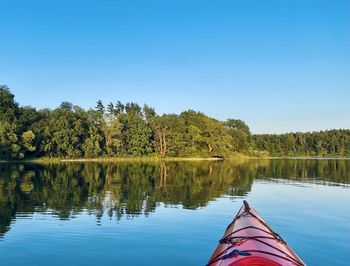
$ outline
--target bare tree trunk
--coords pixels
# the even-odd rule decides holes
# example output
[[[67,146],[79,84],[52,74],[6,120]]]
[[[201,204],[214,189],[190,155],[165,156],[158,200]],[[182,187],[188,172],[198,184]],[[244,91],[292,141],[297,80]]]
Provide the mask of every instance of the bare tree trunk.
[[[162,136],[161,131],[158,131],[159,145],[159,150],[161,156],[163,153],[163,149]]]
[[[163,156],[165,156],[167,149],[166,141],[165,132],[163,134],[163,142],[164,152]]]

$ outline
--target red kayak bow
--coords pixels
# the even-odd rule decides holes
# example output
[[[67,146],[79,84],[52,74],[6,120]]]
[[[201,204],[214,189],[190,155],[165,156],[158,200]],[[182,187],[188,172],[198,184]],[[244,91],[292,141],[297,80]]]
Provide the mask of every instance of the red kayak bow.
[[[210,259],[207,266],[293,266],[303,266],[305,265],[301,259],[290,249],[285,241],[275,232],[271,229],[257,212],[250,207],[248,203],[244,201],[242,206],[231,224],[228,226],[224,235]]]

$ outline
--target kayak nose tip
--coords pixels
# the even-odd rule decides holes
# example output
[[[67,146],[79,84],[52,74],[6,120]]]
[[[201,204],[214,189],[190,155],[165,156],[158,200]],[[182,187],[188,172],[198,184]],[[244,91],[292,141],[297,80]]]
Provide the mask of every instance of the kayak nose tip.
[[[250,209],[249,203],[245,200],[243,200],[243,203],[245,207],[245,211],[249,211]]]

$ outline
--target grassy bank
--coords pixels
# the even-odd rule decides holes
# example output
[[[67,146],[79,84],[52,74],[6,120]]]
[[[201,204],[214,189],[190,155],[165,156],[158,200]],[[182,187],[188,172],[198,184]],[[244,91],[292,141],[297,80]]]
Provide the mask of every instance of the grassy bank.
[[[147,162],[170,161],[217,161],[224,160],[223,158],[205,157],[113,157],[109,158],[102,157],[98,158],[76,158],[72,159],[68,158],[40,158],[20,160],[0,161],[1,162],[26,162],[43,163],[47,163],[70,162]]]
[[[0,162],[29,162],[46,163],[69,162],[148,162],[171,161],[221,161],[226,159],[230,160],[231,159],[243,159],[256,158],[258,157],[249,156],[242,154],[238,153],[227,157],[215,157],[205,156],[189,157],[191,156],[185,157],[168,157],[152,156],[130,157],[109,157],[87,158],[60,158],[48,157],[34,158],[19,160],[0,160]]]
[[[234,160],[257,159],[301,159],[299,160],[308,159],[324,160],[331,159],[340,159],[349,160],[349,157],[321,157],[309,156],[311,157],[303,156],[296,157],[288,156],[282,156],[276,157],[268,156],[265,154],[252,154],[248,155],[237,153],[226,157],[212,157],[208,156],[186,157],[169,157],[151,156],[129,157],[109,157],[87,158],[62,158],[48,157],[34,158],[19,160],[0,160],[0,163],[21,162],[44,163],[74,162],[151,162],[174,161],[211,161]]]
[[[48,157],[19,160],[0,160],[0,163],[49,163],[72,162],[154,162],[191,161],[212,161],[235,160],[263,159],[274,160],[280,159],[303,160],[338,160],[336,159],[350,160],[350,157],[316,157],[312,156],[308,157],[303,156],[299,157],[271,157],[265,156],[261,157],[257,156],[252,156],[244,155],[240,154],[240,155],[221,158],[215,157],[145,157],[110,157],[88,158],[46,158]]]

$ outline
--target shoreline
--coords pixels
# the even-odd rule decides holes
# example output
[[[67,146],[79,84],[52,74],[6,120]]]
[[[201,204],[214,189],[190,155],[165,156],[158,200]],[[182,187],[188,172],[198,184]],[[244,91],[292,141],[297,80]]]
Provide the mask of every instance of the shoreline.
[[[77,158],[73,159],[57,158],[38,158],[34,159],[16,160],[0,160],[0,163],[56,163],[65,162],[63,163],[72,162],[150,162],[173,161],[222,161],[229,158],[204,157],[117,157],[105,158]],[[244,157],[237,157],[234,159],[241,159]]]
[[[285,157],[281,156],[279,157],[269,157],[266,159],[282,159],[299,160],[350,160],[350,157],[318,157],[314,156],[306,157],[308,156],[289,157]]]
[[[64,162],[62,163],[77,162],[156,162],[169,161],[167,162],[176,161],[213,161],[236,160],[254,160],[258,159],[265,160],[276,160],[280,159],[297,160],[350,160],[350,157],[309,157],[305,156],[295,157],[287,157],[282,156],[276,157],[256,157],[244,155],[228,157],[220,157],[129,157],[93,158],[77,158],[73,159],[57,158],[40,158],[20,160],[0,160],[0,163],[57,163]]]
[[[91,158],[71,159],[61,159],[58,161],[63,162],[100,162],[108,161],[112,162],[129,161],[221,161],[225,160],[225,158],[205,157],[125,157],[127,158],[119,157],[114,157],[112,158]]]

